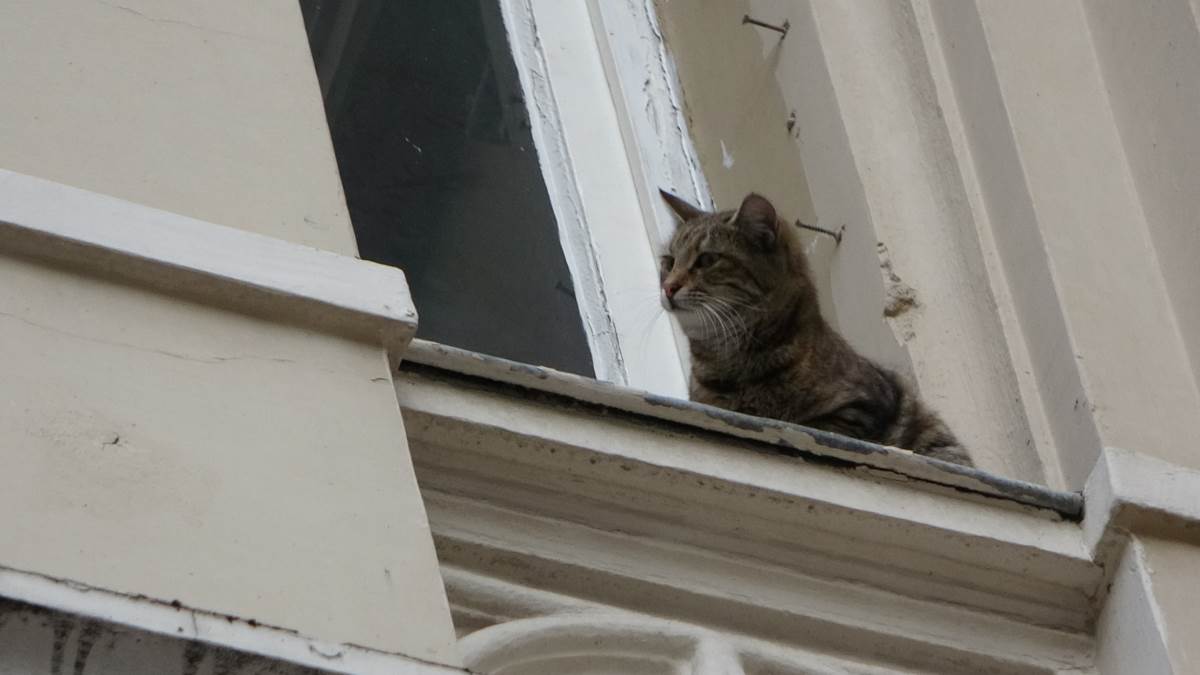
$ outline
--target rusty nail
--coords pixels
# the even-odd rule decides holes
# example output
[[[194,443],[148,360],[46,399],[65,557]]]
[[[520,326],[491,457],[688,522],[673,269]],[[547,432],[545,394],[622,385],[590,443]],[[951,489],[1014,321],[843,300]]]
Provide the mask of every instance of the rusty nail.
[[[827,235],[835,239],[835,241],[839,246],[845,229],[844,225],[836,232],[820,227],[808,225],[798,220],[795,223],[798,227],[810,230]]]
[[[785,37],[790,28],[790,22],[785,20],[782,26],[767,23],[753,18],[748,15],[744,15],[742,24],[750,24],[778,32],[784,37]]]

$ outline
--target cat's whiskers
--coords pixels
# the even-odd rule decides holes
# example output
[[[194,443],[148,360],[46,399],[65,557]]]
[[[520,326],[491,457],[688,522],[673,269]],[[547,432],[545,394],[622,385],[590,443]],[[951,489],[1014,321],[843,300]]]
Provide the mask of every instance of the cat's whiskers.
[[[749,333],[749,326],[733,302],[705,292],[694,292],[696,299],[699,306],[710,312],[721,328],[718,343],[721,348],[736,348],[740,346],[742,338]]]
[[[723,348],[731,346],[737,337],[736,332],[736,327],[731,321],[729,316],[722,306],[710,300],[705,305],[706,310],[710,312],[720,327],[720,343]]]
[[[636,341],[636,353],[643,354],[659,320],[665,318],[666,311],[661,303],[662,291],[648,291],[643,287],[633,288],[621,289],[612,294],[614,302],[619,300],[623,306],[631,307],[629,314]]]
[[[741,314],[745,312],[758,314],[767,312],[764,308],[746,301],[732,299],[727,297],[718,296],[707,293],[705,293],[706,298],[718,303],[735,312],[742,318]]]
[[[704,325],[704,334],[707,341],[715,340],[720,342],[722,333],[721,327],[715,314],[709,307],[701,303],[695,304],[695,310],[700,317]]]
[[[735,317],[719,304],[710,302],[701,304],[704,310],[711,315],[718,328],[717,335],[717,346],[723,350],[727,350],[731,347],[736,348],[741,334],[741,327],[734,321]]]
[[[716,323],[710,318],[709,313],[704,305],[700,304],[696,304],[693,308],[687,308],[694,312],[701,320],[703,329],[706,335],[710,335],[716,333]]]
[[[648,319],[644,321],[638,321],[635,325],[636,334],[639,336],[637,346],[638,353],[644,353],[656,324],[660,319],[665,318],[666,310],[660,305],[656,304],[650,307],[651,310]],[[640,324],[640,329],[636,326]]]

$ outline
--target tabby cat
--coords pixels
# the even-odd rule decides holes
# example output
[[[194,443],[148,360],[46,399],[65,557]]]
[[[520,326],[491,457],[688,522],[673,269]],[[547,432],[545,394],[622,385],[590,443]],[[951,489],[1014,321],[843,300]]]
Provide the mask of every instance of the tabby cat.
[[[682,221],[661,260],[661,296],[664,307],[676,317],[689,341],[692,360],[691,399],[744,413],[791,422],[878,443],[910,449],[915,453],[965,465],[973,464],[945,423],[921,402],[914,391],[894,373],[858,354],[821,316],[817,294],[795,229],[780,220],[773,205],[761,195],[748,194],[737,211],[707,213],[664,190],[662,196]]]

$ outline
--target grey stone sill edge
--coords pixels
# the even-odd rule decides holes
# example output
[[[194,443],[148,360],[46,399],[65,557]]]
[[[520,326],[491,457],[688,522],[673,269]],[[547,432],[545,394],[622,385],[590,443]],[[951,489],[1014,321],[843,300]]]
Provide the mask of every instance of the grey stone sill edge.
[[[900,474],[907,478],[1052,511],[1067,520],[1078,521],[1083,517],[1084,501],[1081,493],[1054,490],[1041,485],[1007,478],[976,469],[918,455],[906,450],[863,441],[824,431],[785,422],[738,413],[695,402],[653,394],[576,375],[416,339],[404,353],[400,369],[408,362],[443,371],[562,397],[582,404],[612,409],[638,416],[767,444],[787,454],[802,455],[812,460],[861,466]]]

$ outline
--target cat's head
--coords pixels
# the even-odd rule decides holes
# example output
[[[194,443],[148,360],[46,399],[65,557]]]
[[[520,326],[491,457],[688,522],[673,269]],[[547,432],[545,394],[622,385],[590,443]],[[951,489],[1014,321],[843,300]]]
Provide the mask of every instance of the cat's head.
[[[758,324],[791,307],[799,300],[816,302],[802,252],[770,201],[754,192],[746,196],[737,210],[713,213],[701,210],[675,195],[661,190],[662,197],[681,221],[660,261],[660,296],[663,306],[677,318],[691,340],[742,340]]]

